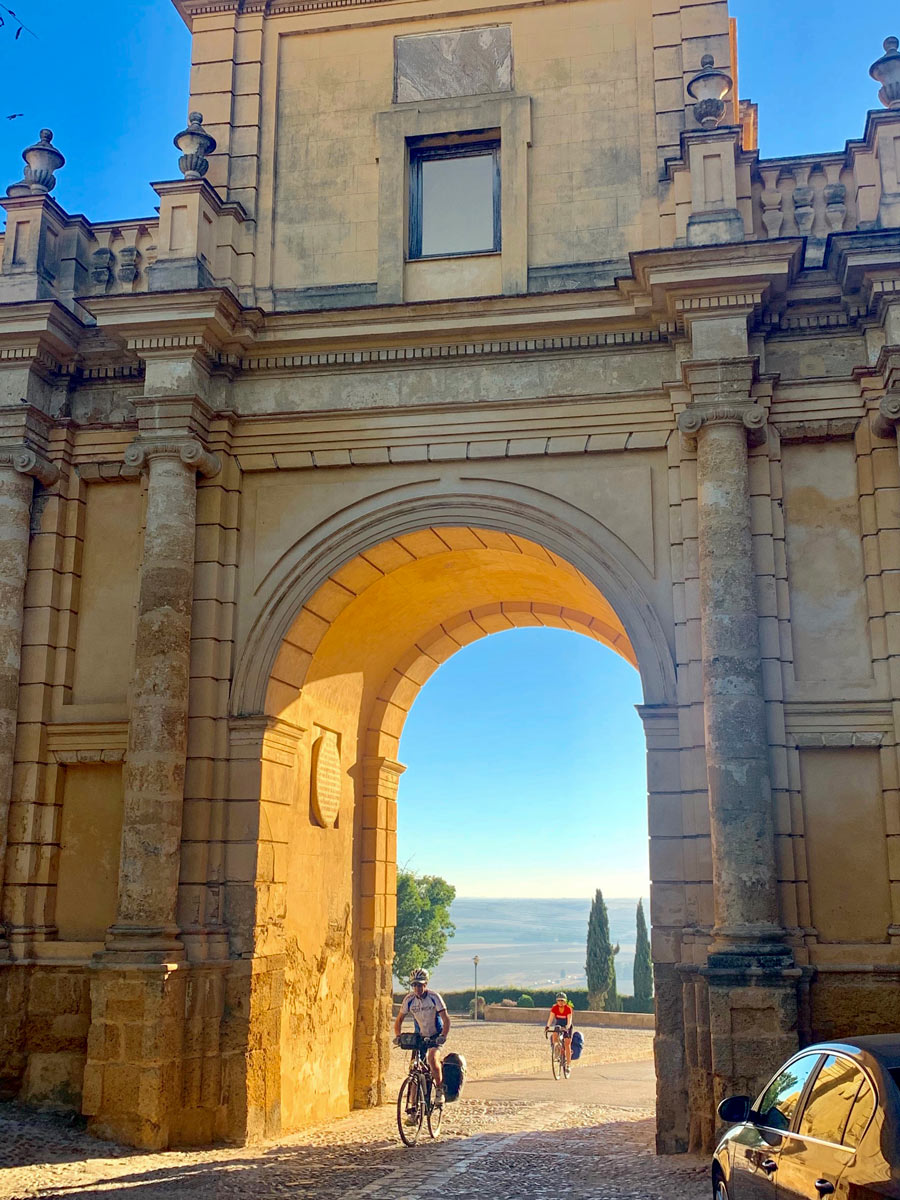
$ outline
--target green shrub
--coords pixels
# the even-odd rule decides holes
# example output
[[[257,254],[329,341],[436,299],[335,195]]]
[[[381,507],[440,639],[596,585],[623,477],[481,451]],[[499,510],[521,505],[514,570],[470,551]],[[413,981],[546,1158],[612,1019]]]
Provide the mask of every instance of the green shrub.
[[[534,1001],[531,995],[524,993],[519,996],[517,1003],[519,1007],[530,1008],[535,1008]]]

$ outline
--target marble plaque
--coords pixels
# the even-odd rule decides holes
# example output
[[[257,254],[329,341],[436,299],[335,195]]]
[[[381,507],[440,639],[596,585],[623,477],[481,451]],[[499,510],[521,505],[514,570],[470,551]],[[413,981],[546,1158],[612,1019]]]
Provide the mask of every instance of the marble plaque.
[[[326,828],[333,827],[337,819],[340,807],[341,795],[341,768],[340,753],[336,733],[324,729],[314,744],[312,754],[311,789],[312,808],[317,821]]]
[[[513,86],[511,33],[510,26],[490,26],[435,34],[412,35],[395,38],[395,101],[400,102],[470,96],[511,91]]]

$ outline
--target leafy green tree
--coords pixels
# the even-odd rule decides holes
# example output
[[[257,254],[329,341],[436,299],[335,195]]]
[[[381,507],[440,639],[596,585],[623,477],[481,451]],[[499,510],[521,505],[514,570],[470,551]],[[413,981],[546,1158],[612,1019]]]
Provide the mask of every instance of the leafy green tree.
[[[633,976],[634,997],[636,1004],[644,1007],[649,1011],[652,1003],[653,987],[651,953],[647,927],[641,899],[639,900],[636,915],[637,930],[636,935],[636,945]]]
[[[590,1009],[616,1011],[619,1005],[616,989],[615,968],[614,959],[620,948],[618,944],[613,946],[610,939],[608,911],[599,887],[593,900],[588,923],[586,972],[589,1003]]]
[[[456,929],[450,919],[450,906],[456,895],[456,889],[442,878],[435,876],[418,876],[410,872],[400,871],[397,878],[397,923],[394,940],[393,974],[404,985],[413,969],[420,967],[430,969],[436,966],[446,951],[448,938],[453,937]]]

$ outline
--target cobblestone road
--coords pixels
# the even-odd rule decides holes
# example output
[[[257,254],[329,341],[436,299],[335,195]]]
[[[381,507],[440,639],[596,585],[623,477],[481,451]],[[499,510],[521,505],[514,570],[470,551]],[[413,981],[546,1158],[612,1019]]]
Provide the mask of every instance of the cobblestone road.
[[[270,1146],[143,1154],[100,1143],[58,1117],[35,1115],[13,1106],[0,1107],[0,1196],[5,1200],[62,1197],[81,1200],[126,1196],[148,1200],[188,1197],[204,1200],[290,1196],[300,1200],[540,1200],[565,1196],[575,1200],[706,1200],[709,1190],[706,1164],[696,1159],[658,1158],[652,1152],[652,1111],[580,1103],[575,1075],[570,1089],[547,1101],[492,1098],[490,1083],[478,1085],[477,1095],[448,1107],[441,1138],[407,1149],[398,1140],[392,1107],[360,1112]],[[625,1050],[618,1061],[645,1057]]]

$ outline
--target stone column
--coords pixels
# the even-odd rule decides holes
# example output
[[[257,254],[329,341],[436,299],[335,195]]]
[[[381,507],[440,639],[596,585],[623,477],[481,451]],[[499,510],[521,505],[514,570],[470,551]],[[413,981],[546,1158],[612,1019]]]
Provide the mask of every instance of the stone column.
[[[196,473],[212,476],[219,470],[219,459],[205,451],[197,439],[164,440],[149,439],[135,442],[125,454],[127,465],[148,470],[148,495],[136,634],[128,745],[124,769],[124,805],[117,916],[107,935],[107,951],[137,954],[142,962],[149,956],[165,961],[182,952],[175,918],[180,861],[181,823],[186,759],[196,511]]]
[[[679,430],[696,446],[702,675],[715,912],[714,940],[703,975],[708,985],[714,1102],[733,1092],[753,1093],[765,1074],[797,1045],[797,972],[780,921],[768,740],[758,628],[758,611],[752,550],[748,438],[760,442],[765,436],[766,412],[750,399],[756,360],[747,358],[684,364],[684,373],[694,401],[678,418]],[[703,1139],[712,1140],[712,1122]]]
[[[0,448],[0,895],[2,889],[10,807],[16,734],[24,602],[30,535],[30,514],[35,479],[50,487],[58,477],[58,470],[37,452],[24,445]],[[6,957],[8,946],[0,933],[0,957]]]
[[[749,399],[753,365],[748,361],[718,364],[688,364],[687,370],[696,401],[679,416],[679,430],[697,445],[698,527],[704,722],[710,805],[715,903],[715,949],[779,946],[784,939],[779,918],[767,728],[763,691],[750,517],[748,437],[764,436],[765,411]]]

